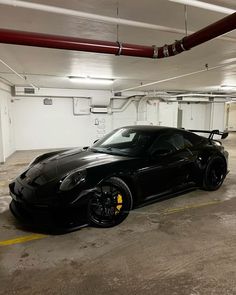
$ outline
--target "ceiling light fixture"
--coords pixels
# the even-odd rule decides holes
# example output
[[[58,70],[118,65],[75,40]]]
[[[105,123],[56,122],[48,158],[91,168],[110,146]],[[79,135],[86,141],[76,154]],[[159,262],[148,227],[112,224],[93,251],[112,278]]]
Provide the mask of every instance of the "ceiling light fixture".
[[[221,85],[220,87],[225,89],[226,90],[232,90],[236,88],[236,85]]]
[[[221,87],[227,87],[236,88],[236,85],[227,85],[223,84],[225,85],[221,85]]]
[[[225,7],[219,5],[211,4],[206,2],[195,0],[169,0],[169,1],[186,5],[191,6],[192,6],[208,10],[222,13],[227,14],[231,14],[235,12],[236,12],[236,10]]]
[[[69,76],[70,81],[84,84],[90,84],[105,85],[109,85],[113,83],[115,81],[112,79],[97,78],[91,77],[83,77],[73,76]]]

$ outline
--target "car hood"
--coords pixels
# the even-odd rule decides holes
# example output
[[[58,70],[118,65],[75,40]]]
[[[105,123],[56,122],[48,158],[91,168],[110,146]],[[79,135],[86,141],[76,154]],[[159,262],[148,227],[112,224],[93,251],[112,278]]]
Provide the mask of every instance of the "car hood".
[[[107,164],[113,162],[131,159],[129,157],[110,154],[97,152],[94,152],[90,150],[72,149],[74,150],[68,150],[49,157],[37,163],[32,165],[26,172],[22,174],[21,178],[28,179],[28,182],[34,183],[40,185],[44,184],[57,178],[62,177],[73,171],[77,170],[81,170],[96,166]]]

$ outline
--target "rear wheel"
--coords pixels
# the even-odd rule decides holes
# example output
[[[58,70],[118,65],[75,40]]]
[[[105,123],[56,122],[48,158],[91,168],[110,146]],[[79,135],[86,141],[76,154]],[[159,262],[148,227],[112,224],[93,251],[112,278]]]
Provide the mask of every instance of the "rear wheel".
[[[203,179],[203,189],[211,191],[216,190],[221,186],[227,173],[227,167],[226,162],[223,157],[218,156],[210,160],[205,171]]]
[[[125,182],[120,179],[121,178],[113,177],[106,180],[99,185],[93,195],[90,199],[88,205],[88,216],[89,222],[93,225],[100,227],[111,227],[116,225],[120,223],[128,216],[129,212],[132,208],[132,204],[133,204],[131,192]]]

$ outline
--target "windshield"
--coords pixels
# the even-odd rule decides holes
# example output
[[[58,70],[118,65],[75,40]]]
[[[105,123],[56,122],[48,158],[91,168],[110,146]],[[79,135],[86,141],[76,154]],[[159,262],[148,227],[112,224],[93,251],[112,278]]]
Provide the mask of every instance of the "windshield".
[[[134,156],[138,156],[142,155],[145,150],[149,147],[153,140],[153,133],[141,130],[138,130],[130,128],[121,128],[110,133],[106,136],[94,144],[91,148],[91,151],[108,153],[120,155]]]

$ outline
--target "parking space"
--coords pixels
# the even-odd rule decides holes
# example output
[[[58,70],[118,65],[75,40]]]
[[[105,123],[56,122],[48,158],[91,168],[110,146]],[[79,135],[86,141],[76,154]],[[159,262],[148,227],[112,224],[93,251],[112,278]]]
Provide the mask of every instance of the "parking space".
[[[218,191],[210,192],[199,190],[194,191],[132,211],[126,221],[114,228],[104,229],[89,227],[63,235],[51,235],[28,231],[21,226],[8,211],[7,206],[9,199],[7,188],[7,183],[23,168],[34,153],[16,153],[3,166],[5,172],[1,174],[1,185],[0,246],[0,267],[1,285],[0,294],[118,294],[122,293],[133,294],[161,294],[165,295],[174,294],[232,294],[236,293],[235,278],[236,273],[235,266],[236,257],[234,251],[236,240],[236,215],[235,211],[236,201],[235,195],[236,155],[233,149],[236,141],[236,134],[231,134],[225,142],[225,146],[230,153],[230,171],[224,184]]]

